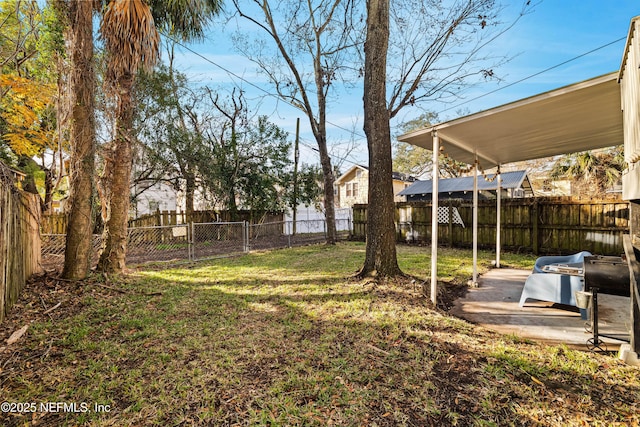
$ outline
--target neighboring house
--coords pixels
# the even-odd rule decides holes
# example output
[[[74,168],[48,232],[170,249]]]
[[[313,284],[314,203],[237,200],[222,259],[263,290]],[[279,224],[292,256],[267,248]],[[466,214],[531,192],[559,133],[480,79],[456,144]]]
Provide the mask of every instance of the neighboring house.
[[[357,204],[364,204],[368,203],[368,184],[369,172],[368,167],[361,165],[354,165],[335,181],[335,203],[338,208],[347,208]],[[393,172],[393,190],[394,196],[417,180],[416,178],[403,174],[397,172]],[[401,201],[404,199],[395,196],[395,202]]]
[[[170,185],[163,182],[148,183],[142,182],[139,186],[149,186],[145,190],[140,193],[132,203],[130,211],[133,217],[139,217],[143,215],[151,214],[157,211],[172,211],[177,210],[177,191]]]
[[[532,197],[534,193],[527,175],[526,171],[502,172],[501,194],[503,198],[511,198]],[[439,199],[455,199],[472,200],[474,185],[472,176],[446,179],[440,179],[438,182]],[[423,180],[415,182],[410,186],[397,194],[406,197],[406,201],[432,201],[432,180]],[[497,190],[497,179],[491,180],[487,180],[479,175],[478,180],[479,199],[495,199]],[[489,175],[490,179],[494,176]]]
[[[531,179],[532,183],[536,189],[536,195],[539,197],[548,197],[567,196],[571,196],[574,192],[573,188],[572,181],[568,180],[561,180],[545,179],[537,182]]]

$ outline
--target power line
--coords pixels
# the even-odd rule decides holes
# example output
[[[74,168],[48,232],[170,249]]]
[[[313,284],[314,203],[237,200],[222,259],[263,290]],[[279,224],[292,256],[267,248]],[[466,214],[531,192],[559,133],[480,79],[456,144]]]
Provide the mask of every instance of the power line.
[[[464,105],[497,92],[505,89],[527,80],[552,70],[567,64],[604,48],[626,39],[626,37],[623,37],[598,47],[557,64],[547,68],[504,86],[465,101],[459,104],[452,106],[440,111],[439,114]]]
[[[439,111],[438,114],[463,106],[477,100],[513,86],[562,66],[598,51],[626,39],[626,37],[622,37],[615,40],[575,56],[562,62],[537,72],[513,82],[452,106]],[[299,108],[292,103],[276,95],[240,76],[196,51],[172,37],[163,32],[164,36],[183,48],[207,62],[217,67],[225,72],[229,75],[251,86],[269,96],[286,103],[295,108]],[[366,138],[366,136],[331,122],[327,120],[327,123],[334,127],[345,131],[355,137]],[[339,158],[339,159],[356,165],[357,163],[345,158]],[[309,147],[316,151],[317,148]]]

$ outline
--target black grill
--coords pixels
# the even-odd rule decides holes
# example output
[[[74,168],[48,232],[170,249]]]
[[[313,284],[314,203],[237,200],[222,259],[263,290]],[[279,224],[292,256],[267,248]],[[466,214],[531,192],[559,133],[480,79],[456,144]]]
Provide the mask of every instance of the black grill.
[[[630,280],[628,263],[622,257],[608,256],[588,256],[584,258],[584,270],[585,290],[590,292],[593,288],[597,288],[597,292],[607,294],[630,297]]]
[[[587,325],[587,330],[593,333],[593,338],[587,339],[587,347],[591,350],[606,350],[606,344],[598,337],[602,336],[612,338],[617,340],[629,342],[629,336],[620,336],[599,334],[598,327],[598,293],[623,296],[629,297],[631,288],[629,267],[627,261],[621,257],[603,256],[588,256],[584,258],[584,275],[585,291],[591,292],[591,318]]]

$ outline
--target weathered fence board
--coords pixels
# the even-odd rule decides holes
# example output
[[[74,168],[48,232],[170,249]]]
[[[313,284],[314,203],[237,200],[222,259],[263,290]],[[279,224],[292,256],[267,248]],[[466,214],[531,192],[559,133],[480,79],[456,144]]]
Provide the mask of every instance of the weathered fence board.
[[[52,214],[48,214],[42,215],[41,222],[40,226],[42,234],[65,234],[67,227],[67,215],[62,213],[56,213]]]
[[[194,211],[190,219],[187,218],[185,212],[168,211],[160,211],[129,220],[128,226],[133,228],[177,225],[190,223],[229,222],[231,216],[229,212],[225,211]],[[67,226],[67,218],[65,214],[51,214],[49,215],[43,215],[41,223],[41,234],[65,234]],[[252,213],[248,211],[238,211],[237,218],[233,221],[248,221],[252,224],[265,223],[283,221],[284,218],[283,213]]]
[[[37,195],[25,193],[15,188],[6,175],[2,175],[0,181],[0,322],[4,319],[15,302],[30,276],[40,270],[40,246],[39,225],[40,207]]]
[[[547,254],[562,254],[587,250],[593,253],[605,255],[620,255],[623,250],[622,235],[629,233],[629,204],[618,199],[594,200],[563,198],[531,198],[503,200],[501,210],[501,241],[503,247],[513,250],[521,250]],[[396,214],[397,234],[398,241],[431,241],[431,204],[427,202],[397,203],[396,208],[401,214]],[[465,225],[464,227],[450,223],[440,223],[438,231],[440,244],[465,247],[472,245],[473,239],[472,219],[473,207],[469,201],[442,201],[441,205],[457,209]],[[478,243],[480,247],[494,247],[496,239],[496,208],[495,201],[480,201],[478,207]],[[364,239],[366,232],[366,205],[355,205],[353,211],[353,237]]]

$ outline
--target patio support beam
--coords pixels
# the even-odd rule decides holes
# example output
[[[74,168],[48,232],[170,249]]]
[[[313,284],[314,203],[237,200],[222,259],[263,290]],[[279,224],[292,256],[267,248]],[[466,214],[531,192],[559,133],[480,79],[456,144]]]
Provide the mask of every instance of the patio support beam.
[[[435,307],[437,303],[437,268],[438,246],[438,207],[439,197],[438,184],[439,158],[440,146],[437,131],[432,132],[432,139],[433,143],[432,148],[433,155],[432,178],[432,230],[431,241],[432,245],[431,252],[431,288],[430,290],[431,300]]]
[[[446,134],[444,130],[440,132],[443,135],[439,138],[445,144],[454,146],[465,151],[473,153],[475,157],[476,161],[480,161],[484,164],[487,163],[495,165],[498,164],[498,160],[494,157],[478,152],[477,148],[470,144],[465,143],[451,136]]]
[[[500,269],[501,245],[501,192],[502,180],[501,173],[499,165],[496,174],[497,172],[497,204],[496,227],[496,267]]]
[[[477,279],[478,275],[477,262],[478,232],[478,161],[477,156],[474,163],[473,172],[473,179],[474,177],[473,186],[473,271],[472,282],[473,286],[477,286]]]

